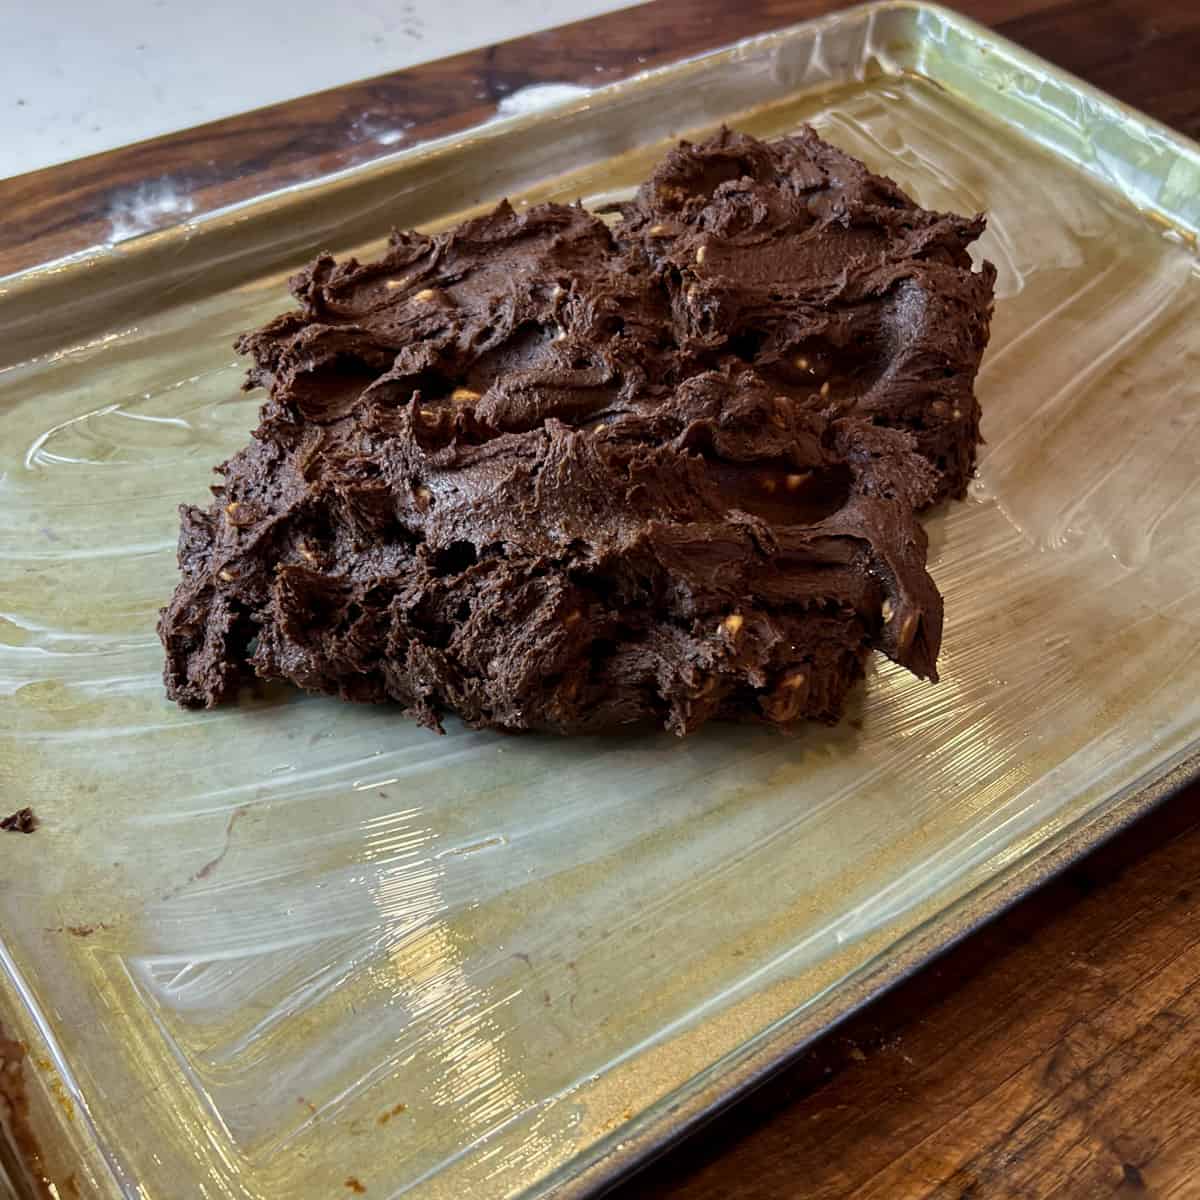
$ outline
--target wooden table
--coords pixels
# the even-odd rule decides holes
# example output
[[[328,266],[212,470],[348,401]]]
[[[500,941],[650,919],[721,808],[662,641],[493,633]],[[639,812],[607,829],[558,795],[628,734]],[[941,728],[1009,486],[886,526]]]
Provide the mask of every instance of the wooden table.
[[[775,1080],[614,1193],[621,1200],[696,1198],[972,1197],[1200,1196],[1200,787],[1195,785],[830,1035]],[[659,0],[652,4],[375,79],[0,183],[0,274],[94,244],[107,233],[109,214],[146,182],[166,181],[199,211],[396,150],[362,130],[393,131],[407,122],[410,142],[464,127],[491,115],[499,98],[537,82],[601,82],[839,7],[836,0]],[[1200,0],[960,0],[959,7],[1033,50],[1191,135],[1200,138]]]

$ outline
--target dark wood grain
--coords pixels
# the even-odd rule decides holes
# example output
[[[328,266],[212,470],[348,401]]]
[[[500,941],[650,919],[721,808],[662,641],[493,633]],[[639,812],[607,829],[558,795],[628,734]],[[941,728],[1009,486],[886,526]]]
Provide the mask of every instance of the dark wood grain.
[[[853,1019],[748,1099],[615,1193],[616,1200],[757,1200],[920,1197],[957,1200],[999,1197],[1200,1196],[1200,788],[1192,788]],[[831,10],[832,0],[658,0],[653,4],[367,81],[0,183],[0,274],[94,245],[111,233],[111,216],[134,196],[161,189],[199,212],[373,157],[484,120],[504,95],[538,82],[599,83]],[[1195,137],[1200,132],[1200,2],[1185,0],[965,0],[958,7],[1042,55]]]

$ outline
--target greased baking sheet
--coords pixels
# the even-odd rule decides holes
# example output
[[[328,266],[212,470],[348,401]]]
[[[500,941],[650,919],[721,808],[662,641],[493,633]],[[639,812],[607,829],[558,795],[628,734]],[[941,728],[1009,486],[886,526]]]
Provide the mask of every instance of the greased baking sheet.
[[[803,25],[165,231],[0,281],[0,782],[7,806],[33,805],[43,824],[34,836],[0,838],[1,1018],[23,1036],[47,1173],[63,1193],[136,1197],[514,1196],[582,1195],[630,1166],[888,983],[1194,773],[1200,732],[1200,293],[1193,233],[1200,221],[1200,155],[1194,146],[943,9],[884,3]],[[163,699],[154,619],[173,586],[177,503],[203,500],[212,466],[244,443],[260,398],[243,394],[231,340],[286,306],[285,274],[319,249],[372,253],[390,225],[438,227],[495,198],[609,201],[644,176],[670,138],[727,123],[760,135],[784,134],[802,121],[905,186],[924,206],[990,214],[978,251],[999,267],[996,321],[980,384],[987,442],[971,497],[930,517],[931,569],[947,600],[941,684],[931,687],[880,661],[842,725],[794,732],[709,726],[696,736],[559,740],[472,732],[451,721],[441,739],[389,712],[268,688],[216,713],[182,713]]]

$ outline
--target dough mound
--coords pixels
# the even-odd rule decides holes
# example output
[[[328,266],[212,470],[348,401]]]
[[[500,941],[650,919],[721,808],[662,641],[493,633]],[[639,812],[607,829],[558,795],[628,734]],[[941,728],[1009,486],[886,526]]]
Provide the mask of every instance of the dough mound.
[[[210,509],[182,508],[181,581],[160,620],[168,694],[186,706],[217,705],[252,674],[359,701],[395,701],[433,728],[451,711],[473,726],[583,733],[648,722],[687,734],[712,717],[784,724],[806,717],[835,721],[872,648],[922,676],[935,678],[943,604],[925,568],[926,539],[915,514],[939,498],[961,496],[974,465],[979,413],[972,385],[987,340],[995,270],[973,271],[966,247],[983,231],[983,220],[929,212],[809,130],[769,144],[731,132],[673,150],[612,227],[578,206],[499,207],[442,235],[394,232],[384,256],[368,264],[322,256],[291,281],[299,307],[236,343],[254,362],[246,385],[270,391],[251,444],[226,463]]]

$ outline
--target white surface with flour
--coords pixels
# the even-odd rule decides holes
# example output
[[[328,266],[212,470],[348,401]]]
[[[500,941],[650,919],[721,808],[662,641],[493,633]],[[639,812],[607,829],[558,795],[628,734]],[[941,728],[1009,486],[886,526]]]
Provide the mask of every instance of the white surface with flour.
[[[2,4],[6,68],[0,79],[0,179],[193,125],[622,7],[630,0],[358,0],[333,3],[308,0],[126,0],[104,4],[89,0],[44,0],[34,5]]]

